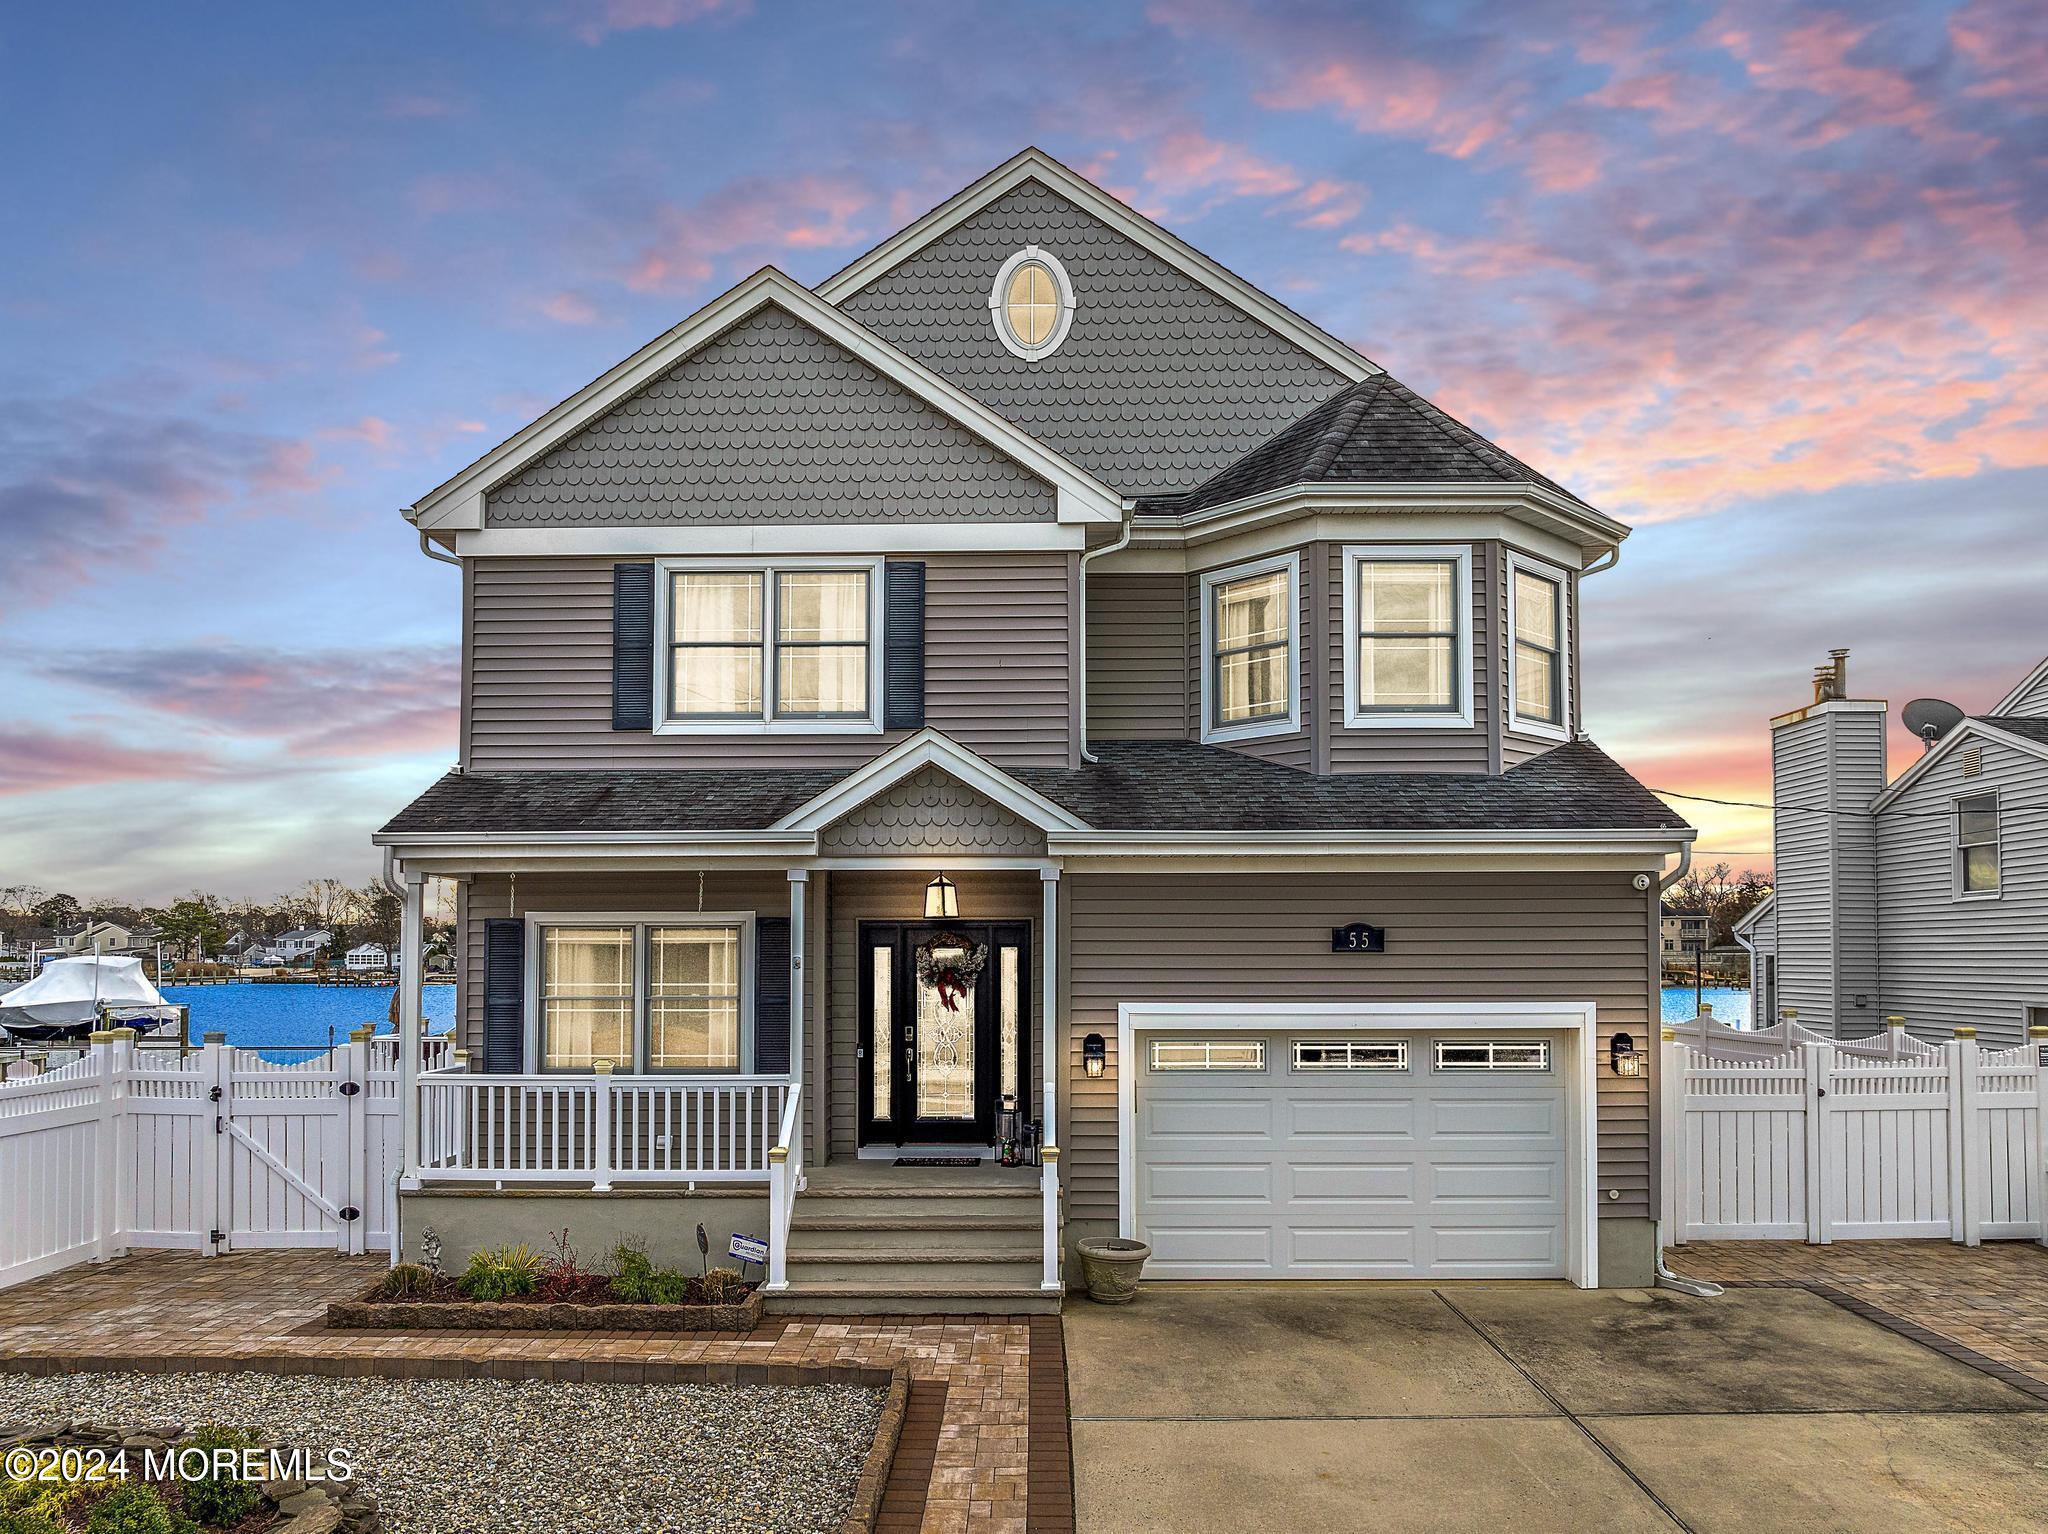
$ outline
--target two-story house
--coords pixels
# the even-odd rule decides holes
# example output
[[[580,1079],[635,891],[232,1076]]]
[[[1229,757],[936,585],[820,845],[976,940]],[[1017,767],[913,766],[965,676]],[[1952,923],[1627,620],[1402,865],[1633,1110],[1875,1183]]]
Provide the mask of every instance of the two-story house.
[[[448,1251],[568,1224],[586,1248],[625,1228],[686,1251],[696,1224],[769,1238],[769,1289],[806,1308],[1026,1308],[1056,1304],[1073,1240],[1119,1233],[1151,1243],[1153,1277],[1518,1277],[1647,1283],[1653,1263],[1650,1047],[1657,1015],[1660,875],[1693,832],[1580,733],[1580,580],[1614,564],[1627,529],[1421,398],[1347,345],[1040,152],[1025,151],[812,289],[766,268],[706,305],[405,510],[426,552],[459,570],[463,655],[458,766],[378,832],[406,899],[402,965],[417,978],[422,880],[458,881],[460,1072],[430,1072],[408,1096],[402,1230],[409,1251],[430,1224]],[[476,1197],[523,1183],[563,1199]]]
[[[332,933],[326,929],[303,928],[287,930],[268,940],[257,962],[272,965],[286,965],[312,959],[325,950],[332,940]]]
[[[1986,1046],[2010,1048],[2048,1024],[2048,753],[2048,659],[1981,715],[1931,702],[1923,752],[1895,777],[1888,777],[1885,699],[1850,697],[1845,649],[1815,672],[1813,702],[1772,719],[1775,894],[1736,925],[1736,937],[1750,951],[1758,1015],[1768,1021],[1791,1011],[1801,1025],[1844,1039],[1876,1034],[1894,1017],[1913,1035],[1937,1042],[1968,1026]]]

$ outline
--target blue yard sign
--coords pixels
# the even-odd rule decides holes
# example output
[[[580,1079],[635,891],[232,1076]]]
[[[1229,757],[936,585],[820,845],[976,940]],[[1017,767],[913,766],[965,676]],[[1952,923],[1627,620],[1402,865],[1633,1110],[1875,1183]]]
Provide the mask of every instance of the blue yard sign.
[[[768,1253],[768,1244],[765,1239],[734,1233],[730,1238],[729,1255],[742,1262],[765,1265]]]

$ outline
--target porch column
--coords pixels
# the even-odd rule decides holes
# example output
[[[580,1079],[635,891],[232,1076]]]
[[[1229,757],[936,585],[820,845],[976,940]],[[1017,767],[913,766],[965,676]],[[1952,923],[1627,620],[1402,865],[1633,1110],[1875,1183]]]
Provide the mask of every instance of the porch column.
[[[423,875],[409,870],[405,871],[401,919],[399,976],[400,998],[398,1054],[401,1113],[401,1187],[416,1188],[420,1185],[420,1116],[419,1071],[421,1054],[423,959]]]
[[[805,999],[803,962],[806,942],[806,896],[810,874],[808,869],[792,869],[788,871],[790,922],[790,1030],[789,1053],[791,1073],[800,1086],[804,1079]]]
[[[1060,871],[1054,867],[1041,868],[1042,911],[1039,946],[1042,970],[1042,1030],[1043,1081],[1041,1099],[1043,1138],[1041,1187],[1043,1210],[1043,1289],[1062,1290],[1060,1212],[1057,1081],[1063,1049],[1064,1020],[1059,1004],[1058,965],[1058,904]]]

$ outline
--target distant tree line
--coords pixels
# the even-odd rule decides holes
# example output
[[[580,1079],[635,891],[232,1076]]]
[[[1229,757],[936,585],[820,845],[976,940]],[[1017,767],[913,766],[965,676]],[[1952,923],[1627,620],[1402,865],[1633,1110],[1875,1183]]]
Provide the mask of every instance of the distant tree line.
[[[268,900],[229,900],[199,889],[162,907],[116,900],[82,901],[69,894],[27,884],[0,886],[0,937],[17,938],[76,927],[87,921],[108,920],[133,929],[153,929],[169,954],[188,960],[217,956],[239,931],[259,946],[293,929],[323,929],[333,934],[325,957],[336,961],[351,948],[367,943],[397,946],[402,902],[378,882],[356,887],[334,878],[315,878]],[[429,948],[445,941],[452,924],[429,912],[425,923]]]
[[[1771,894],[1773,887],[1768,877],[1748,868],[1737,875],[1729,863],[1721,862],[1705,868],[1695,866],[1663,893],[1665,903],[1675,908],[1705,913],[1710,919],[1709,947],[1733,945],[1733,927]]]

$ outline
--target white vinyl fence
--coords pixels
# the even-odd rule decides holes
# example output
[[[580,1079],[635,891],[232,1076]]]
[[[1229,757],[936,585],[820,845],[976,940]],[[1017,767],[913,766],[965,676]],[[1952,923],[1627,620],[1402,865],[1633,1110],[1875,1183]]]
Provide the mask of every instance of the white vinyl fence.
[[[1798,1239],[1811,1242],[1892,1237],[1944,1238],[1973,1246],[1983,1239],[2048,1238],[2047,1076],[2038,1044],[1988,1052],[1968,1038],[1933,1047],[1893,1031],[1892,1037],[1848,1043],[1779,1041],[1775,1049],[1732,1050],[1719,1040],[1667,1039],[1663,1055],[1663,1219],[1669,1240]]]
[[[97,1045],[80,1059],[43,1075],[0,1083],[0,1287],[133,1248],[185,1248],[207,1253],[267,1247],[311,1247],[354,1253],[389,1250],[395,1223],[399,1139],[397,1040],[359,1037],[295,1063],[277,1064],[256,1050],[211,1043],[187,1054],[136,1047],[131,1039]],[[424,1064],[439,1065],[450,1045],[444,1037],[425,1041]]]

